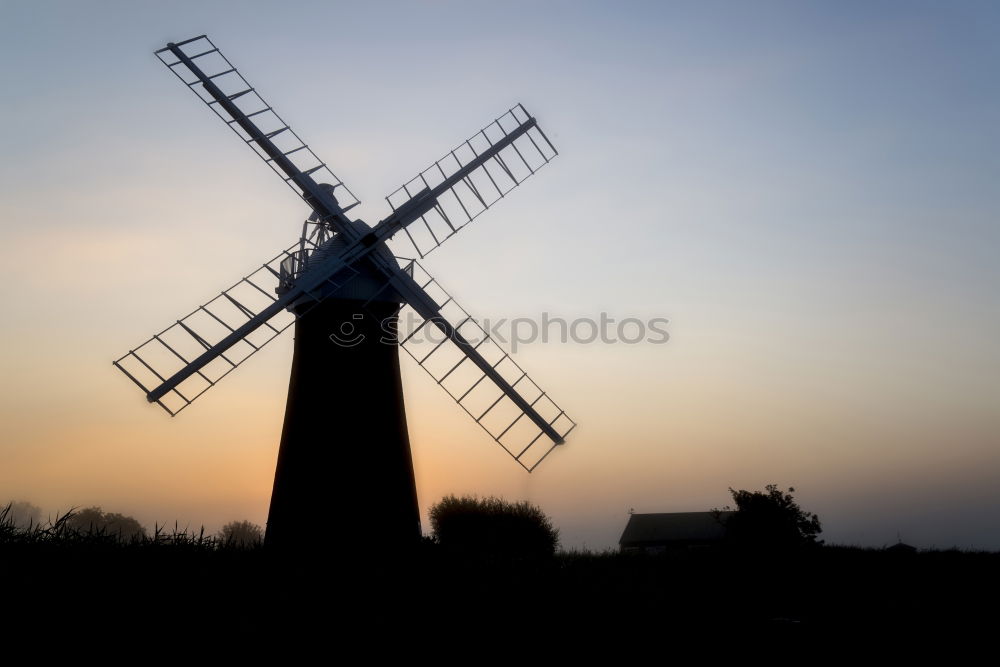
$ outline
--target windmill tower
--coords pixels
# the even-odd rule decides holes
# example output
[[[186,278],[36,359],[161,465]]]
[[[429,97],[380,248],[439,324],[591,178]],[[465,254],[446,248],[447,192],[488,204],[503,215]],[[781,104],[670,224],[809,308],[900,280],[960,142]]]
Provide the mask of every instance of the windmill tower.
[[[204,35],[157,50],[158,58],[276,172],[311,208],[299,241],[114,362],[154,402],[174,416],[294,323],[295,344],[285,416],[266,533],[267,544],[294,547],[310,542],[317,527],[329,525],[335,514],[338,528],[355,539],[404,544],[419,538],[419,515],[403,402],[398,352],[400,346],[529,473],[576,425],[417,261],[436,248],[558,154],[534,120],[521,105],[513,107],[386,198],[391,212],[374,226],[346,215],[359,201]]]

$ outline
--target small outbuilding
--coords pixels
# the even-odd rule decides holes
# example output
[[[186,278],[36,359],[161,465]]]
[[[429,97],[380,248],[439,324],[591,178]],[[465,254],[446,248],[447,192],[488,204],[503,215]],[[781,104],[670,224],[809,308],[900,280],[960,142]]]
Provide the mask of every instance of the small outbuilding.
[[[644,551],[648,553],[659,553],[671,550],[705,547],[720,543],[726,536],[726,521],[735,512],[699,512],[630,514],[629,520],[619,541],[620,551],[627,552]]]
[[[917,553],[916,547],[899,541],[898,543],[884,548],[884,551],[894,554],[901,554],[908,555]]]

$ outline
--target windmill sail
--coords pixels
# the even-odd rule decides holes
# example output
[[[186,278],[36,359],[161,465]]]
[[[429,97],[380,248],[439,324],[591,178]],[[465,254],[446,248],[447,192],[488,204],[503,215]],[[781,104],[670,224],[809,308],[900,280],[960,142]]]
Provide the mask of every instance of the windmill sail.
[[[286,250],[204,304],[112,363],[143,390],[150,402],[155,402],[174,416],[284,331],[308,310],[289,311],[287,307],[306,294],[313,295],[312,306],[346,285],[356,273],[351,269],[325,270],[320,277],[300,286],[294,284],[307,265],[308,253],[302,253],[301,242]],[[321,285],[326,289],[321,293],[316,289]]]
[[[384,328],[393,326],[400,345],[468,414],[522,466],[530,472],[572,431],[576,424],[527,374],[478,322],[469,315],[416,261],[411,260],[401,269],[436,306],[436,314],[430,317],[420,314],[420,303],[405,304],[397,314],[395,324],[385,323]]]
[[[557,152],[535,121],[519,103],[385,198],[394,211],[402,209],[427,190],[433,190],[464,170],[468,172],[440,194],[432,208],[394,237],[393,247],[397,255],[412,256],[413,250],[422,258],[478,216],[556,156]],[[497,145],[504,146],[485,160],[481,157],[492,153]]]
[[[342,213],[358,203],[358,199],[247,81],[207,36],[202,36],[171,44],[155,52],[157,57],[208,106],[286,182],[315,208],[310,199],[318,195],[313,190],[317,184],[330,184]]]
[[[524,468],[531,472],[576,425],[465,310],[414,260],[399,260],[386,246],[387,240],[425,256],[555,157],[556,150],[521,104],[513,107],[386,198],[393,212],[373,227],[344,214],[359,201],[246,80],[205,35],[168,45],[155,55],[313,208],[300,241],[113,363],[171,416],[179,412],[308,312],[329,298],[346,303],[367,298],[381,312],[402,303],[393,324],[404,327],[389,339],[400,344],[437,383]],[[302,321],[302,331],[316,321],[320,340],[326,335],[324,318]],[[323,387],[326,371],[311,380],[301,380],[302,386]],[[412,476],[408,453],[400,468]],[[401,451],[409,451],[403,430]],[[337,313],[343,306],[337,302],[329,306]],[[398,382],[398,366],[390,382]],[[319,413],[305,410],[310,420]]]

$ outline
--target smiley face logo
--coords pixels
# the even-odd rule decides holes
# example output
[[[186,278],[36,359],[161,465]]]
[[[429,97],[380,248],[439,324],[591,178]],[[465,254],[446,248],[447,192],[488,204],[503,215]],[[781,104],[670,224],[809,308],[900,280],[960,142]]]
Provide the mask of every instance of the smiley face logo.
[[[354,323],[346,320],[339,325],[338,330],[328,335],[329,339],[335,344],[341,347],[353,347],[361,343],[365,338],[364,334],[357,331]],[[356,313],[352,315],[352,320],[362,320],[365,315]]]

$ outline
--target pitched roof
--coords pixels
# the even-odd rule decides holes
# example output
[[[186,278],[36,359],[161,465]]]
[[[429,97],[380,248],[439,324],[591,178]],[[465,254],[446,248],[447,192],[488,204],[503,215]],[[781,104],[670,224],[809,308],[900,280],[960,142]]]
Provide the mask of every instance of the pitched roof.
[[[659,544],[670,542],[712,541],[723,539],[725,533],[724,521],[734,512],[720,512],[718,520],[713,512],[685,512],[681,513],[668,513],[632,514],[619,541],[620,546],[626,547]]]

